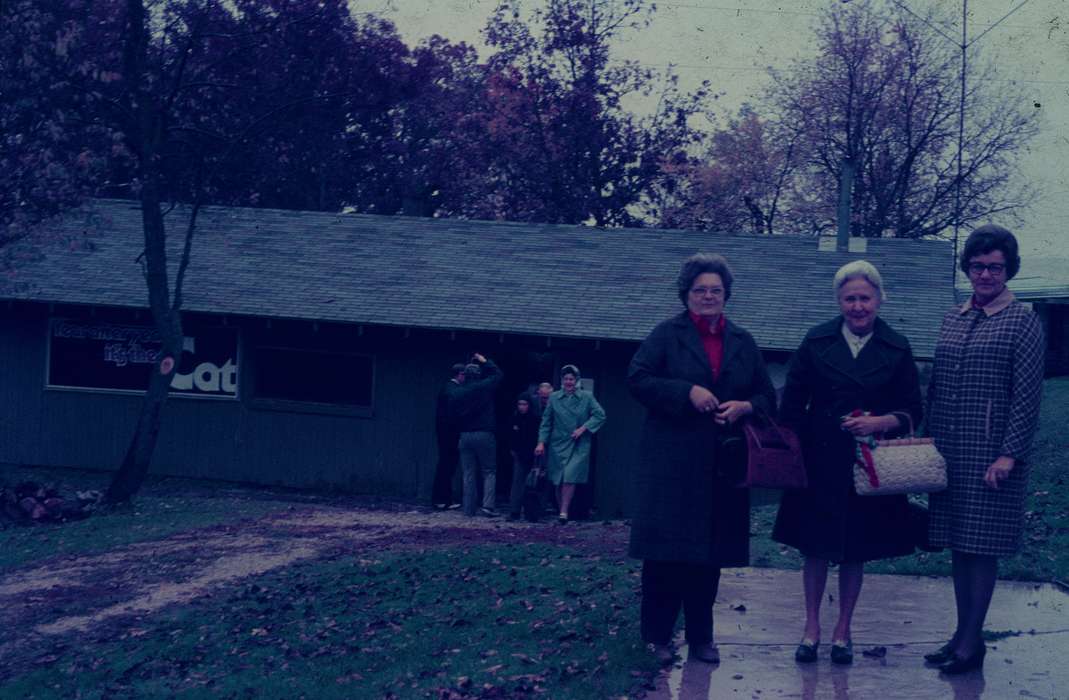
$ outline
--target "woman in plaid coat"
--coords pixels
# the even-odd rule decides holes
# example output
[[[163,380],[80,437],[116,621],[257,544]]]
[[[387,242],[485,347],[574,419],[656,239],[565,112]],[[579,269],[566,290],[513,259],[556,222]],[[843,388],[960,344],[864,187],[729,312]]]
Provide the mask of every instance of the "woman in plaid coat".
[[[976,229],[967,239],[959,263],[973,286],[973,296],[963,305],[948,312],[942,323],[928,395],[930,431],[948,466],[948,489],[930,496],[930,539],[933,545],[951,548],[958,626],[948,644],[924,658],[946,674],[959,674],[982,666],[985,650],[981,631],[997,577],[998,557],[1014,554],[1019,550],[1029,469],[1028,454],[1037,425],[1043,375],[1044,346],[1040,324],[1034,313],[1015,300],[1005,284],[1019,271],[1018,244],[1012,233],[998,226],[988,225]]]

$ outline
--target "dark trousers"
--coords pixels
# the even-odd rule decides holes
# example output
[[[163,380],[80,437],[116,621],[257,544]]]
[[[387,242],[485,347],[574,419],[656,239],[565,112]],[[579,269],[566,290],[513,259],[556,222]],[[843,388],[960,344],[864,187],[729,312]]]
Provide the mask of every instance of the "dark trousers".
[[[666,644],[671,641],[673,630],[681,608],[684,614],[686,640],[691,646],[711,642],[713,638],[713,622],[712,607],[717,595],[720,577],[720,567],[684,562],[671,562],[644,560],[642,572],[641,635],[645,643]]]
[[[512,470],[512,476],[510,492],[510,514],[518,517],[521,513],[526,485],[526,479],[533,466],[533,455],[524,455],[512,450],[511,454],[513,459]]]
[[[441,431],[437,435],[438,457],[432,491],[432,504],[444,504],[448,506],[454,503],[452,482],[459,462],[458,433]]]
[[[469,431],[461,433],[458,445],[462,470],[463,496],[463,507],[465,515],[474,516],[477,510],[478,482],[478,473],[481,469],[483,477],[483,493],[482,508],[493,512],[496,502],[496,440],[494,434],[488,431]]]

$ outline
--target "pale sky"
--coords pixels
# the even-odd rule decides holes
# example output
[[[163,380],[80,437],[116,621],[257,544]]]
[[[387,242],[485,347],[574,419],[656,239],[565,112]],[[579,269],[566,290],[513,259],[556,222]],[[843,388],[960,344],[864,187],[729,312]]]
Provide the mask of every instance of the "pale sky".
[[[767,81],[766,66],[786,66],[791,59],[812,52],[812,25],[817,11],[825,6],[824,0],[682,0],[659,3],[651,26],[619,43],[614,56],[657,67],[674,64],[684,90],[707,78],[722,96],[717,103],[726,117],[744,102],[757,96]],[[1029,109],[1040,103],[1041,129],[1024,160],[1023,176],[1042,190],[1035,205],[1024,216],[1024,225],[1012,226],[1022,243],[1022,254],[1035,260],[1038,254],[1069,258],[1069,25],[1069,0],[1025,0],[1023,7],[976,42],[985,57],[995,62],[998,80],[1023,84]],[[410,45],[436,33],[454,41],[465,41],[477,47],[481,56],[487,55],[479,33],[497,0],[358,0],[361,9],[376,11],[394,22]],[[1021,0],[969,0],[968,34],[971,40],[1020,4]],[[952,15],[944,31],[951,37],[960,38],[961,0],[901,0],[919,15],[937,4]],[[540,0],[525,0],[524,7],[535,7]]]

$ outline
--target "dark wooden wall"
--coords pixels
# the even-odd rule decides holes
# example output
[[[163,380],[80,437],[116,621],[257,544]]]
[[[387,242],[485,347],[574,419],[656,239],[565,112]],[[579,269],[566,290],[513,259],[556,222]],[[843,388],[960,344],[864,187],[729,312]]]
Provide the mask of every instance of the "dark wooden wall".
[[[1069,375],[1069,304],[1060,299],[1056,301],[1034,302],[1033,307],[1041,319],[1046,337],[1045,371],[1047,376],[1060,376]]]
[[[478,351],[500,362],[507,376],[497,404],[501,425],[507,420],[517,392],[546,379],[559,385],[555,372],[563,362],[578,364],[595,383],[595,390],[610,419],[596,441],[594,481],[588,495],[601,516],[621,515],[643,410],[626,394],[625,369],[636,344],[537,338],[399,328],[350,326],[230,317],[228,323],[240,329],[240,400],[170,397],[152,466],[152,473],[296,487],[330,488],[391,496],[429,498],[436,455],[434,435],[435,397],[451,366]],[[88,309],[67,307],[49,310],[46,305],[14,305],[0,312],[0,462],[111,470],[119,464],[134,429],[141,401],[138,395],[44,388],[49,317],[88,317]],[[374,356],[374,405],[369,415],[351,415],[281,406],[255,399],[250,393],[250,349],[259,343],[335,348]],[[94,317],[122,323],[147,323],[147,315],[123,311],[94,310]],[[508,453],[501,441],[498,487],[507,498]]]

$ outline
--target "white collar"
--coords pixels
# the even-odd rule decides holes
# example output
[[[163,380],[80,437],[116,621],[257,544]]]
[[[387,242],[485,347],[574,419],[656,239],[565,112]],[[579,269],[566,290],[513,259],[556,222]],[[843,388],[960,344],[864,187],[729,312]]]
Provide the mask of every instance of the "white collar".
[[[853,356],[856,358],[862,349],[873,336],[873,330],[863,336],[859,336],[849,329],[848,324],[844,321],[841,326],[842,335],[847,342]]]

